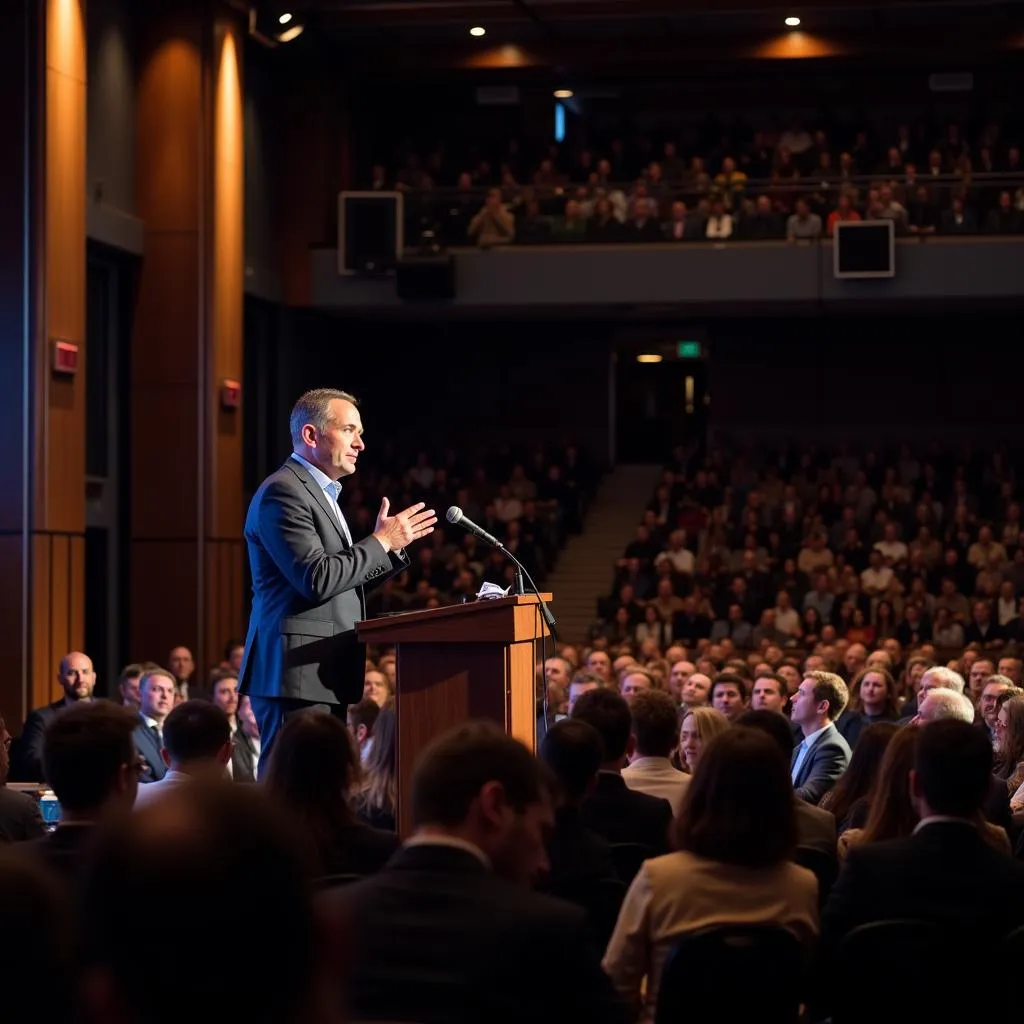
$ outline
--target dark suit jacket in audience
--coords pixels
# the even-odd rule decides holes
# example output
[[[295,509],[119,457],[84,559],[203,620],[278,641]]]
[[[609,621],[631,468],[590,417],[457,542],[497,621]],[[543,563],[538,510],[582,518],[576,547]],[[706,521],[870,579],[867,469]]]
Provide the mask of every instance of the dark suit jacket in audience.
[[[25,853],[43,863],[65,882],[76,884],[87,858],[87,850],[95,834],[95,826],[91,824],[75,824],[71,825],[59,825],[55,831],[24,844],[21,848]]]
[[[30,796],[4,787],[0,787],[0,830],[4,831],[13,843],[37,838],[43,836],[46,830],[37,801]]]
[[[932,922],[952,931],[957,945],[966,949],[973,943],[994,944],[1024,921],[1024,866],[990,846],[974,823],[938,821],[927,824],[907,838],[852,846],[822,916],[822,951],[826,957],[833,955],[842,937],[858,925],[885,919],[917,919]]]
[[[337,831],[333,850],[324,866],[324,873],[331,875],[343,874],[370,875],[380,870],[389,860],[399,847],[400,843],[396,833],[373,828],[357,820],[348,826]]]
[[[33,710],[28,714],[21,733],[15,742],[12,751],[12,768],[11,777],[13,781],[34,782],[44,781],[43,764],[43,739],[46,727],[66,705],[64,698],[47,706]]]
[[[562,807],[557,813],[555,826],[547,845],[550,868],[548,875],[540,887],[545,891],[557,894],[559,886],[563,884],[571,885],[582,880],[618,879],[612,856],[611,846],[604,838],[582,823],[579,807]]]
[[[829,811],[815,806],[795,797],[795,805],[798,835],[798,846],[809,849],[814,849],[837,857],[837,828],[834,815]]]
[[[802,761],[799,774],[794,780],[795,793],[803,800],[816,805],[824,794],[829,791],[848,766],[851,754],[850,747],[834,725],[830,724],[815,740]],[[794,750],[791,762],[794,766],[800,752],[800,744]]]
[[[989,792],[982,807],[982,811],[986,819],[991,823],[1006,829],[1009,836],[1012,829],[1012,815],[1010,809],[1010,794],[1006,781],[993,775],[990,785]]]
[[[152,731],[141,717],[133,735],[135,749],[146,765],[145,772],[140,781],[146,783],[157,781],[163,778],[167,771],[167,767],[163,760],[160,745]]]
[[[232,778],[237,782],[254,782],[258,758],[251,740],[242,728],[238,728],[233,735],[232,766]]]
[[[668,801],[630,789],[618,773],[601,770],[595,792],[582,804],[581,817],[582,823],[612,844],[637,843],[647,846],[653,851],[652,855],[659,855],[669,851],[668,831],[672,818],[672,808]]]
[[[376,875],[331,893],[325,900],[351,922],[358,922],[358,940],[344,965],[352,1019],[372,1021],[415,1021],[421,1024],[566,1024],[572,1021],[602,1024],[624,1020],[607,977],[601,972],[597,952],[588,944],[586,915],[580,908],[522,888],[500,878],[469,848],[431,844],[406,846]]]

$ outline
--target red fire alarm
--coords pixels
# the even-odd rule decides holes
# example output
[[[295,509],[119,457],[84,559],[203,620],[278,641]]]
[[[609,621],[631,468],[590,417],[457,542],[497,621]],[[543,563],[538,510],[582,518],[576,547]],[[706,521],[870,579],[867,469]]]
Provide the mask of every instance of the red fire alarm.
[[[228,410],[236,410],[240,407],[241,401],[241,382],[230,379],[226,379],[222,381],[221,392],[221,404],[223,409]]]
[[[55,373],[68,376],[73,376],[77,373],[79,365],[79,348],[77,344],[57,340],[54,344],[54,357],[53,368]]]

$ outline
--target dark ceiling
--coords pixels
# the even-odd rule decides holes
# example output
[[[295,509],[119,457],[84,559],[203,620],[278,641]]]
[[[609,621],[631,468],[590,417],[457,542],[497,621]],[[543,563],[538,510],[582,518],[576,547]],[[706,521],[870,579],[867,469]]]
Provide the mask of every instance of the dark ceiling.
[[[711,60],[719,53],[731,59],[828,57],[902,50],[907,57],[944,48],[966,55],[1024,49],[1024,0],[1009,2],[936,3],[932,0],[895,0],[891,3],[819,2],[808,5],[777,0],[293,0],[253,0],[262,8],[288,9],[305,18],[310,34],[345,51],[346,57],[379,62],[381,48],[392,51],[391,63],[478,70],[494,69],[670,63],[675,56]],[[800,16],[802,24],[796,33],[784,25],[785,16]],[[469,27],[480,25],[487,30],[483,38],[470,38]]]

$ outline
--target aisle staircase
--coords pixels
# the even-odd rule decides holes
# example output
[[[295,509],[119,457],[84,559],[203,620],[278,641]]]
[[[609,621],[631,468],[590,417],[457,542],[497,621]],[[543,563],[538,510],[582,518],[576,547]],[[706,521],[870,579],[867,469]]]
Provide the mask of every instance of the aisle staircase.
[[[563,642],[580,643],[586,639],[589,627],[597,620],[597,600],[610,592],[615,562],[633,538],[647,503],[651,499],[662,469],[654,465],[618,465],[605,477],[588,512],[582,534],[571,538],[560,556],[555,570],[543,587],[554,594],[553,611],[557,619],[559,639]]]

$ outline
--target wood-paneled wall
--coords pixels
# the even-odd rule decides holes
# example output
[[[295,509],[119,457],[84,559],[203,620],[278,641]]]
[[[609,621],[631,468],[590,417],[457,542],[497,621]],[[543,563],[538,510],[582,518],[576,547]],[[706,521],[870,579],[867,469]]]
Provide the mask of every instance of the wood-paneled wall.
[[[242,380],[242,316],[244,273],[244,186],[241,30],[236,14],[200,0],[186,5],[161,0],[148,4],[142,32],[137,110],[137,191],[140,217],[146,222],[145,253],[132,339],[132,428],[131,657],[163,659],[170,648],[181,643],[193,649],[201,673],[217,659],[225,640],[242,632],[242,410],[221,410],[220,393],[224,379]]]
[[[56,670],[62,655],[83,645],[85,594],[85,225],[86,49],[83,0],[15,0],[6,7],[4,33],[0,34],[0,93],[5,99],[4,159],[0,163],[0,193],[5,197],[0,222],[0,304],[5,342],[0,349],[0,430],[5,440],[5,457],[0,464],[0,639],[5,653],[4,673],[0,673],[0,712],[15,730],[29,708],[53,700],[57,693]],[[78,374],[61,378],[53,373],[52,354],[56,340],[75,343],[79,350]]]

